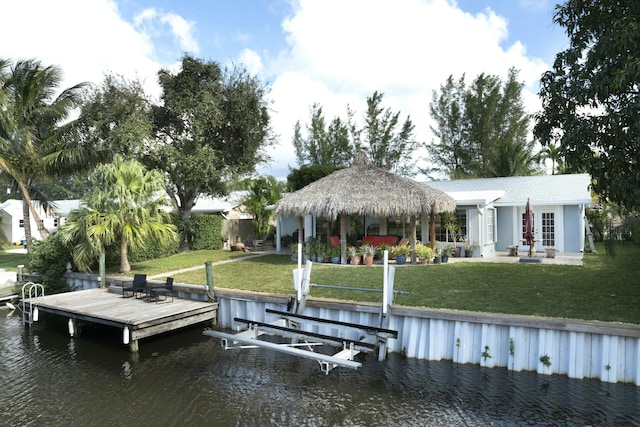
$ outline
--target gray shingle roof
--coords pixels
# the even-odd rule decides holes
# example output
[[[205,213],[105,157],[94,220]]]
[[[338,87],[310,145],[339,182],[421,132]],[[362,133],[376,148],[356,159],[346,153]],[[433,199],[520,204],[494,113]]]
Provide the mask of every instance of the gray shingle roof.
[[[556,175],[470,179],[447,181],[432,181],[424,183],[431,187],[446,192],[497,191],[505,191],[504,196],[495,201],[495,206],[525,206],[528,197],[534,205],[562,205],[591,204],[590,183],[590,178],[588,174],[568,174],[566,175]]]

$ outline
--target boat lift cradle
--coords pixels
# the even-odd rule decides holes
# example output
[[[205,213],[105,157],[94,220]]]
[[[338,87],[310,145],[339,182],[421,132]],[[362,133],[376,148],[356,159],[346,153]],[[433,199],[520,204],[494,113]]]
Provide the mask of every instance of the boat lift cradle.
[[[387,348],[386,344],[388,339],[396,339],[398,335],[397,331],[388,329],[389,313],[395,293],[407,293],[393,290],[395,268],[388,265],[388,255],[385,250],[384,265],[383,289],[356,288],[341,286],[323,285],[310,283],[310,274],[313,263],[308,260],[303,270],[300,266],[294,273],[294,284],[297,294],[289,311],[266,309],[267,314],[279,317],[275,321],[268,323],[234,317],[235,322],[246,324],[248,329],[237,334],[233,334],[217,331],[204,331],[205,335],[220,338],[223,349],[264,348],[318,361],[322,371],[327,374],[333,369],[339,366],[356,369],[363,365],[353,359],[360,353],[377,352],[379,361],[385,360]],[[303,314],[308,296],[312,287],[338,288],[351,290],[383,292],[383,301],[379,313],[378,326],[363,325],[309,316]],[[314,347],[320,345],[341,346],[342,350],[332,355],[315,352]],[[311,327],[327,327],[338,331],[338,335],[321,334],[303,329],[303,325]],[[264,335],[275,335],[290,339],[290,343],[275,343],[259,339]],[[356,339],[347,336],[358,337]]]

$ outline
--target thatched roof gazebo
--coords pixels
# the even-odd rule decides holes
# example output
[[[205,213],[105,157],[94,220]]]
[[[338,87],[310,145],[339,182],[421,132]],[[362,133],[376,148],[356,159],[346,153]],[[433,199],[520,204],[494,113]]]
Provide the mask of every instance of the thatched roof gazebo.
[[[346,265],[346,218],[350,215],[358,215],[382,218],[392,216],[409,216],[411,220],[412,246],[413,251],[412,262],[415,262],[416,219],[423,214],[431,214],[431,247],[435,246],[435,228],[434,215],[445,212],[453,212],[456,207],[455,201],[445,193],[404,177],[399,176],[373,165],[361,150],[356,156],[351,167],[339,170],[312,183],[299,190],[285,195],[276,205],[275,211],[277,215],[301,217],[307,215],[313,215],[333,220],[340,217],[341,262]],[[302,244],[302,235],[300,231],[299,239]]]

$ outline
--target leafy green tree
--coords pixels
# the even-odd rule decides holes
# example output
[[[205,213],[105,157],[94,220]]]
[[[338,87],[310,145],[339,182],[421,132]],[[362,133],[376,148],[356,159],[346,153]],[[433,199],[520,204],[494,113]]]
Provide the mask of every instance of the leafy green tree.
[[[355,141],[356,148],[363,148],[373,163],[377,166],[401,175],[410,176],[414,175],[415,162],[413,162],[413,155],[419,145],[414,136],[414,126],[408,116],[402,124],[400,120],[400,112],[394,112],[389,108],[382,108],[383,93],[376,92],[372,96],[367,98],[367,109],[364,119],[364,125],[359,134],[360,138]]]
[[[466,138],[465,111],[464,96],[466,91],[466,87],[464,74],[458,81],[454,81],[453,76],[449,76],[445,84],[440,86],[440,92],[433,91],[429,110],[435,125],[431,125],[430,129],[439,141],[438,143],[434,142],[427,146],[432,161],[436,166],[435,170],[447,175],[452,179],[464,178],[470,174],[468,167],[471,162],[471,152],[467,148]]]
[[[129,248],[144,248],[148,245],[158,244],[163,246],[177,239],[176,227],[172,223],[168,213],[164,208],[168,203],[164,190],[163,176],[157,171],[147,172],[141,164],[134,160],[124,161],[117,155],[112,163],[99,166],[92,178],[95,188],[84,200],[84,207],[73,213],[60,231],[63,241],[73,246],[72,255],[75,263],[81,271],[89,271],[96,258],[104,255],[108,246],[115,243],[120,245],[120,272],[125,274],[131,271],[128,255]]]
[[[244,181],[243,185],[244,189],[248,191],[248,195],[242,200],[246,210],[254,216],[254,232],[258,239],[266,239],[271,231],[271,223],[273,219],[274,210],[268,210],[267,207],[274,204],[281,199],[286,187],[285,183],[272,176],[268,176],[255,179],[249,179]]]
[[[319,104],[315,103],[311,106],[310,115],[310,122],[307,126],[305,138],[303,137],[301,128],[300,121],[297,121],[294,127],[294,133],[293,142],[298,162],[301,165],[347,166],[353,157],[348,124],[336,116],[327,127],[322,108]]]
[[[408,116],[404,122],[400,123],[400,112],[394,112],[389,108],[382,108],[383,94],[376,91],[372,96],[367,98],[367,109],[363,116],[363,125],[359,127],[354,118],[354,113],[347,105],[347,116],[346,121],[336,116],[327,127],[321,105],[314,103],[310,109],[311,116],[306,135],[302,135],[302,127],[299,121],[295,124],[293,143],[300,166],[318,166],[345,167],[350,165],[356,151],[360,149],[366,152],[375,165],[402,175],[410,176],[414,174],[413,154],[419,146],[414,137],[414,126]]]
[[[553,21],[564,29],[569,38],[569,47],[557,54],[552,68],[542,76],[540,94],[544,108],[537,117],[534,133],[544,145],[559,142],[568,170],[585,170],[591,175],[594,188],[598,195],[636,210],[640,203],[640,91],[638,86],[640,75],[640,3],[634,0],[569,0],[556,6]]]
[[[103,160],[110,161],[114,155],[119,154],[126,158],[141,159],[147,146],[151,140],[152,131],[151,112],[151,104],[139,80],[128,80],[121,76],[107,74],[101,84],[92,86],[86,92],[84,97],[80,115],[75,129],[77,137],[86,145],[103,155]]]
[[[150,147],[145,162],[150,167],[162,171],[166,177],[168,194],[176,202],[179,215],[184,223],[189,218],[197,197],[203,194],[215,196],[227,193],[227,184],[236,177],[248,175],[254,171],[257,164],[269,160],[265,151],[273,142],[267,99],[267,90],[260,81],[242,68],[222,69],[216,62],[206,62],[184,55],[181,70],[176,74],[166,69],[159,71],[159,79],[162,90],[161,104],[152,107],[155,143]],[[183,241],[183,249],[187,250],[189,239],[187,235]]]
[[[553,143],[548,143],[542,147],[539,153],[539,158],[541,162],[545,162],[547,159],[551,161],[551,166],[552,174],[558,174],[563,172],[564,168],[564,164],[562,151],[562,147],[559,146]]]
[[[502,81],[498,76],[481,74],[467,87],[464,76],[455,82],[451,75],[445,84],[440,87],[439,93],[433,92],[430,108],[430,113],[436,124],[431,128],[438,139],[427,146],[433,162],[439,171],[445,173],[451,178],[513,176],[531,175],[539,172],[533,141],[527,141],[529,117],[525,112],[522,100],[522,84],[517,81],[518,72],[514,69],[510,69],[506,81]]]
[[[63,90],[56,97],[62,78],[62,72],[60,68],[52,66],[44,66],[35,59],[17,61],[12,67],[7,60],[0,60],[0,171],[10,178],[11,185],[22,195],[25,233],[29,250],[32,232],[30,218],[32,214],[42,238],[48,235],[36,208],[36,201],[46,209],[51,207],[48,198],[39,187],[40,182],[63,175],[73,170],[78,170],[89,165],[92,153],[67,135],[75,122],[69,119],[70,112],[79,105],[83,83]]]
[[[304,165],[297,169],[293,169],[287,177],[287,187],[289,191],[296,191],[317,180],[332,173],[340,168],[336,167],[320,165],[306,166]]]

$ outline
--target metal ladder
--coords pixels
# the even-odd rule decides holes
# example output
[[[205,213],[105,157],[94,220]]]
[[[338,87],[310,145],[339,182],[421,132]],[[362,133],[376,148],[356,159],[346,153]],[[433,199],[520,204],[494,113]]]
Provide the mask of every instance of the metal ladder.
[[[27,282],[22,287],[22,318],[23,324],[27,324],[31,327],[32,323],[38,320],[38,309],[36,305],[34,308],[34,303],[39,298],[44,296],[44,287],[40,284],[32,282]],[[28,310],[26,304],[28,298]]]

